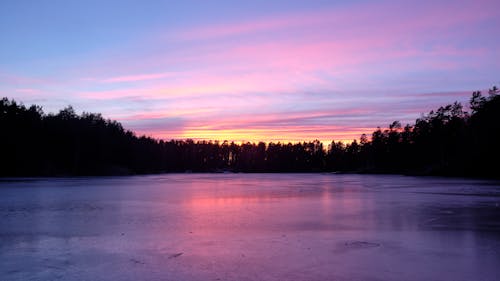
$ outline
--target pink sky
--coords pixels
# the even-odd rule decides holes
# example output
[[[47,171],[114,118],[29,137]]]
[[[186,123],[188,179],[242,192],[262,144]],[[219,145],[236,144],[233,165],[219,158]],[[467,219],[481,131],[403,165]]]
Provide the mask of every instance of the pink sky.
[[[206,16],[199,18],[187,13],[183,19],[169,21],[158,14],[158,21],[130,25],[128,33],[112,29],[113,23],[104,18],[95,18],[108,33],[99,42],[96,33],[77,43],[70,33],[54,34],[44,30],[58,52],[40,47],[24,53],[8,44],[0,48],[0,56],[7,58],[0,66],[0,94],[28,103],[39,103],[48,111],[55,111],[69,104],[81,111],[99,112],[122,123],[138,133],[166,139],[209,139],[243,141],[258,141],[351,140],[397,120],[407,123],[438,106],[456,101],[467,101],[471,92],[498,84],[499,39],[496,27],[500,26],[499,5],[497,1],[467,1],[411,2],[391,1],[361,2],[325,6],[313,3],[307,9],[294,7],[295,3],[290,3],[290,8],[228,13],[234,6],[206,11]],[[7,42],[16,42],[22,39],[6,34]],[[98,32],[88,26],[80,26],[82,32]]]

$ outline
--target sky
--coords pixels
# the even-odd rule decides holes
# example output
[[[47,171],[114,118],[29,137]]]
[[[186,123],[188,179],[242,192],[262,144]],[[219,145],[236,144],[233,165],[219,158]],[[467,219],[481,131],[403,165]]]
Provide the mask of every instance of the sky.
[[[473,90],[485,90],[500,83],[500,0],[408,1],[280,1],[264,0],[242,1],[175,1],[19,0],[1,0],[0,5],[0,97],[7,97],[24,103],[42,105],[45,112],[56,112],[71,104],[77,112],[95,112],[122,123],[124,127],[137,133],[168,140],[173,139],[285,142],[320,140],[325,142],[358,139],[362,133],[370,134],[377,126],[386,127],[395,120],[410,123],[436,107],[457,101],[467,102]]]

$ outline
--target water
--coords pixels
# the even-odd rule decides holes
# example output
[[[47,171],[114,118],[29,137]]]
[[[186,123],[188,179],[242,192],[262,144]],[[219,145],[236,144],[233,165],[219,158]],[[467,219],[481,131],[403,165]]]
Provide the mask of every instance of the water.
[[[388,176],[297,174],[188,174],[110,178],[48,179],[0,181],[0,280],[498,280],[500,275],[500,183],[489,181]]]

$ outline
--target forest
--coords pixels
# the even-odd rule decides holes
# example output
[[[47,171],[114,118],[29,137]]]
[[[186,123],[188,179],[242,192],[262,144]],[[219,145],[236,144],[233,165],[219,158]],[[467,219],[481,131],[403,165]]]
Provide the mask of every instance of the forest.
[[[46,114],[39,105],[27,106],[4,97],[0,102],[0,173],[0,177],[59,176],[123,175],[175,172],[332,172],[387,173],[419,175],[434,175],[472,177],[500,177],[498,170],[500,157],[500,97],[498,87],[492,87],[485,96],[479,91],[473,92],[468,106],[470,113],[458,102],[444,106],[423,115],[412,124],[403,125],[396,120],[385,129],[378,127],[370,136],[363,134],[360,139],[347,144],[333,141],[327,146],[318,141],[295,143],[242,143],[210,141],[176,140],[165,141],[143,136],[137,136],[132,132],[123,128],[119,122],[103,118],[100,114],[88,113],[76,114],[71,105],[55,114]]]

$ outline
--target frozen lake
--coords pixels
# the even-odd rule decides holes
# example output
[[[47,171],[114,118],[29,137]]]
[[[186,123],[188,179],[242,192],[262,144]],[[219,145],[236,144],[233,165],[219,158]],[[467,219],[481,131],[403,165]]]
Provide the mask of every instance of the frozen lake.
[[[176,174],[170,175],[105,178],[49,179],[0,181],[0,280],[290,280],[500,280],[500,183],[490,181],[392,176],[305,174]]]

